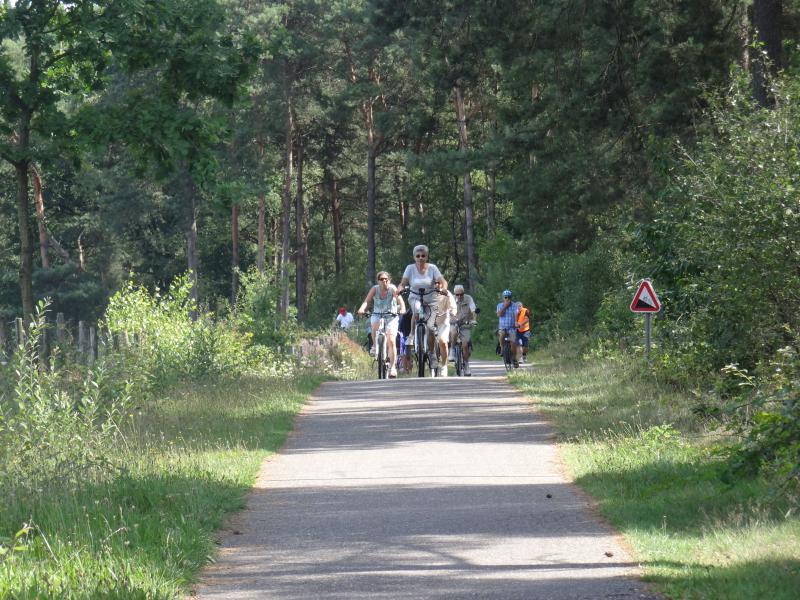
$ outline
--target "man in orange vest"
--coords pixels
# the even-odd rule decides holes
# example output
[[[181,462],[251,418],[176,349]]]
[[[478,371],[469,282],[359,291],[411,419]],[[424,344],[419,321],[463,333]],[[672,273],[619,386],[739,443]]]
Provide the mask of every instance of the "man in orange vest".
[[[526,362],[529,344],[529,339],[531,334],[530,325],[530,310],[524,306],[521,302],[517,302],[517,309],[516,325],[517,335],[517,344],[522,348],[522,362]]]

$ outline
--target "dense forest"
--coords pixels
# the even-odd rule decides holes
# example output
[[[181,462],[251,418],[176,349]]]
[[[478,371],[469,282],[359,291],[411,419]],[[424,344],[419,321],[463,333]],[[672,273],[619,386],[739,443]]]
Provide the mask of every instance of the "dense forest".
[[[479,358],[493,354],[498,296],[507,287],[532,310],[532,364],[508,377],[556,428],[569,471],[631,544],[647,576],[673,598],[789,598],[797,587],[800,468],[800,0],[113,0],[4,0],[0,8],[0,334],[0,598],[180,598],[217,550],[215,534],[226,515],[242,507],[263,458],[281,446],[302,403],[324,378],[358,379],[373,376],[370,359],[348,336],[330,333],[339,306],[357,307],[379,270],[389,271],[397,284],[415,246],[423,243],[451,286],[463,284],[483,309],[473,338]],[[643,358],[644,320],[628,308],[641,280],[651,279],[663,307],[652,321],[652,351]]]
[[[626,308],[639,279],[652,278],[666,308],[656,323],[657,365],[668,378],[704,377],[731,363],[750,370],[797,346],[799,285],[797,46],[800,6],[795,0],[614,0],[389,2],[382,0],[256,2],[232,0],[127,0],[111,3],[6,0],[0,10],[0,156],[1,314],[6,324],[45,297],[72,321],[101,318],[110,297],[131,280],[150,289],[166,288],[185,271],[191,273],[191,295],[203,309],[222,316],[236,310],[242,277],[263,278],[275,301],[263,306],[277,320],[294,319],[310,327],[330,323],[338,305],[357,303],[378,269],[387,269],[397,281],[417,242],[430,245],[431,257],[451,283],[463,282],[481,303],[492,307],[500,290],[511,287],[533,310],[537,343],[580,335],[596,348],[623,350],[640,343],[641,325]]]

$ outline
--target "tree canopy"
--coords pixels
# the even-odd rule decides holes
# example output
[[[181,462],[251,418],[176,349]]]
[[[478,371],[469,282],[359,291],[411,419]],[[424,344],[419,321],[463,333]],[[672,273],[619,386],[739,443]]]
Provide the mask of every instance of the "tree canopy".
[[[426,243],[449,282],[465,283],[481,302],[492,304],[497,291],[513,285],[532,307],[540,340],[573,331],[630,345],[635,322],[624,301],[638,278],[654,277],[666,300],[661,333],[671,361],[707,372],[731,360],[756,365],[796,336],[793,293],[798,275],[792,77],[797,74],[799,7],[795,0],[626,1],[553,0],[545,2],[454,0],[439,3],[372,0],[247,2],[243,0],[128,0],[111,3],[49,1],[4,2],[0,13],[0,212],[4,251],[0,256],[0,310],[6,319],[30,312],[36,299],[48,295],[71,318],[95,318],[130,276],[145,286],[163,286],[190,269],[197,306],[223,313],[236,307],[240,274],[255,268],[276,286],[277,314],[312,326],[329,322],[337,306],[357,303],[377,270],[389,270],[398,280],[415,244]]]

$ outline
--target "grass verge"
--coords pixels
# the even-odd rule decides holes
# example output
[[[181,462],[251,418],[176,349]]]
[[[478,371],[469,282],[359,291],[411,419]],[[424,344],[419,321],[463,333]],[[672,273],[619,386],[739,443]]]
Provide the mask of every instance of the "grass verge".
[[[0,506],[0,533],[7,536],[29,522],[31,531],[18,540],[19,551],[0,557],[0,598],[29,599],[49,598],[70,599],[118,598],[182,598],[198,571],[214,554],[214,534],[227,514],[242,507],[262,460],[282,444],[303,401],[321,380],[305,376],[292,379],[254,377],[210,384],[191,384],[133,414],[117,462],[123,466],[116,476],[101,484],[87,483],[74,490],[44,490],[34,498],[6,498]]]
[[[718,450],[726,444],[723,437],[707,430],[692,411],[694,401],[661,387],[632,368],[609,360],[572,361],[538,356],[531,371],[513,373],[510,378],[554,424],[559,435],[563,458],[572,477],[597,501],[604,516],[625,536],[643,569],[644,577],[673,599],[751,600],[755,598],[796,599],[800,589],[800,520],[790,499],[774,494],[768,483],[754,478],[725,482],[725,464]]]

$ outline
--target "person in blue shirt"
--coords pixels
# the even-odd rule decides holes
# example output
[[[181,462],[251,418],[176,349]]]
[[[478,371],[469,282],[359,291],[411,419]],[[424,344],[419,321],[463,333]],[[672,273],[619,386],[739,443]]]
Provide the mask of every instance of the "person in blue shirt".
[[[511,290],[505,289],[502,294],[502,300],[497,306],[497,314],[499,319],[498,328],[498,338],[501,349],[507,333],[512,342],[514,363],[516,369],[519,365],[519,357],[520,347],[516,342],[517,337],[516,333],[517,331],[516,324],[517,318],[518,304],[513,301],[513,295]]]

